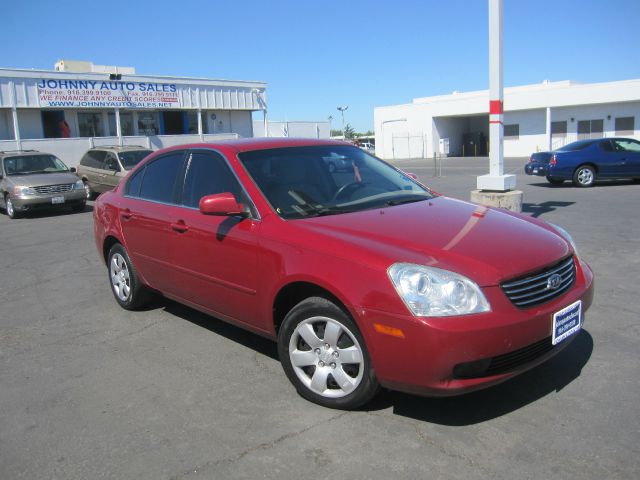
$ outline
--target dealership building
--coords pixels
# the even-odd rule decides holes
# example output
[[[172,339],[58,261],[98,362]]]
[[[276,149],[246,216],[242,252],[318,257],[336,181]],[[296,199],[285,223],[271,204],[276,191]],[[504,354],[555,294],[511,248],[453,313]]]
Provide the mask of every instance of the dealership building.
[[[53,71],[18,69],[0,69],[0,151],[32,149],[55,154],[71,166],[75,166],[88,148],[101,145],[140,145],[155,149],[178,144],[241,137],[254,136],[252,112],[262,111],[262,124],[266,126],[266,82],[140,75],[131,67],[104,66],[83,62],[60,60]]]
[[[504,89],[504,156],[528,156],[533,152],[554,149],[578,139],[619,136],[640,138],[640,79],[602,83],[584,84],[571,81],[550,82]],[[451,94],[413,99],[412,103],[374,108],[374,123],[377,155],[384,159],[419,158],[432,157],[435,153],[456,156],[486,156],[488,152],[489,126],[489,92],[485,91],[455,92]]]

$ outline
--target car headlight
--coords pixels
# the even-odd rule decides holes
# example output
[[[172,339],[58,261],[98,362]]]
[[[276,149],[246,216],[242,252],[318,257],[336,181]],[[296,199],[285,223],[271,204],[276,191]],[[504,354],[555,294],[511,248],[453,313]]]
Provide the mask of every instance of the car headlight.
[[[490,311],[490,307],[484,295],[476,283],[461,275],[447,270],[407,263],[397,263],[388,268],[389,277],[397,292],[414,316],[426,316],[435,317],[459,315],[463,315]]]
[[[79,180],[75,182],[74,187],[75,190],[84,190],[84,184],[82,180]]]
[[[37,192],[31,187],[23,186],[14,186],[13,191],[14,195],[18,196],[29,195],[36,195]]]
[[[569,242],[572,247],[577,258],[580,258],[579,255],[577,246],[571,236],[566,230],[559,226],[549,222],[546,222],[555,230],[568,242]]]

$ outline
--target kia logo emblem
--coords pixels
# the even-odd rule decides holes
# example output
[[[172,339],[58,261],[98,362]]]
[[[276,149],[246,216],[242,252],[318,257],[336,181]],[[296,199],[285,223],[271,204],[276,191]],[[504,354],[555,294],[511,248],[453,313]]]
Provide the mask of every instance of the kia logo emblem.
[[[553,274],[548,278],[547,285],[547,289],[550,290],[554,290],[560,287],[562,283],[562,277],[558,274]]]

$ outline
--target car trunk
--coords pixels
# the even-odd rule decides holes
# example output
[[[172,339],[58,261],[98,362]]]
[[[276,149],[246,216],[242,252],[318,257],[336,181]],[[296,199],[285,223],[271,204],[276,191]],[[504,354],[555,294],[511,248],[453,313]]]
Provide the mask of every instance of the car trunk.
[[[548,164],[553,154],[550,152],[540,152],[536,153],[533,153],[530,158],[530,162],[533,163]]]

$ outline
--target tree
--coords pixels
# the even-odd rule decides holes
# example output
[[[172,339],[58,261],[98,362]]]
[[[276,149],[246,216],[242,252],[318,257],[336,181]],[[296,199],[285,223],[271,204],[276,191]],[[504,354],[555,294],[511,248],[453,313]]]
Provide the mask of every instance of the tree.
[[[346,139],[350,139],[354,138],[355,132],[355,131],[351,125],[347,123],[344,129],[344,138]]]

